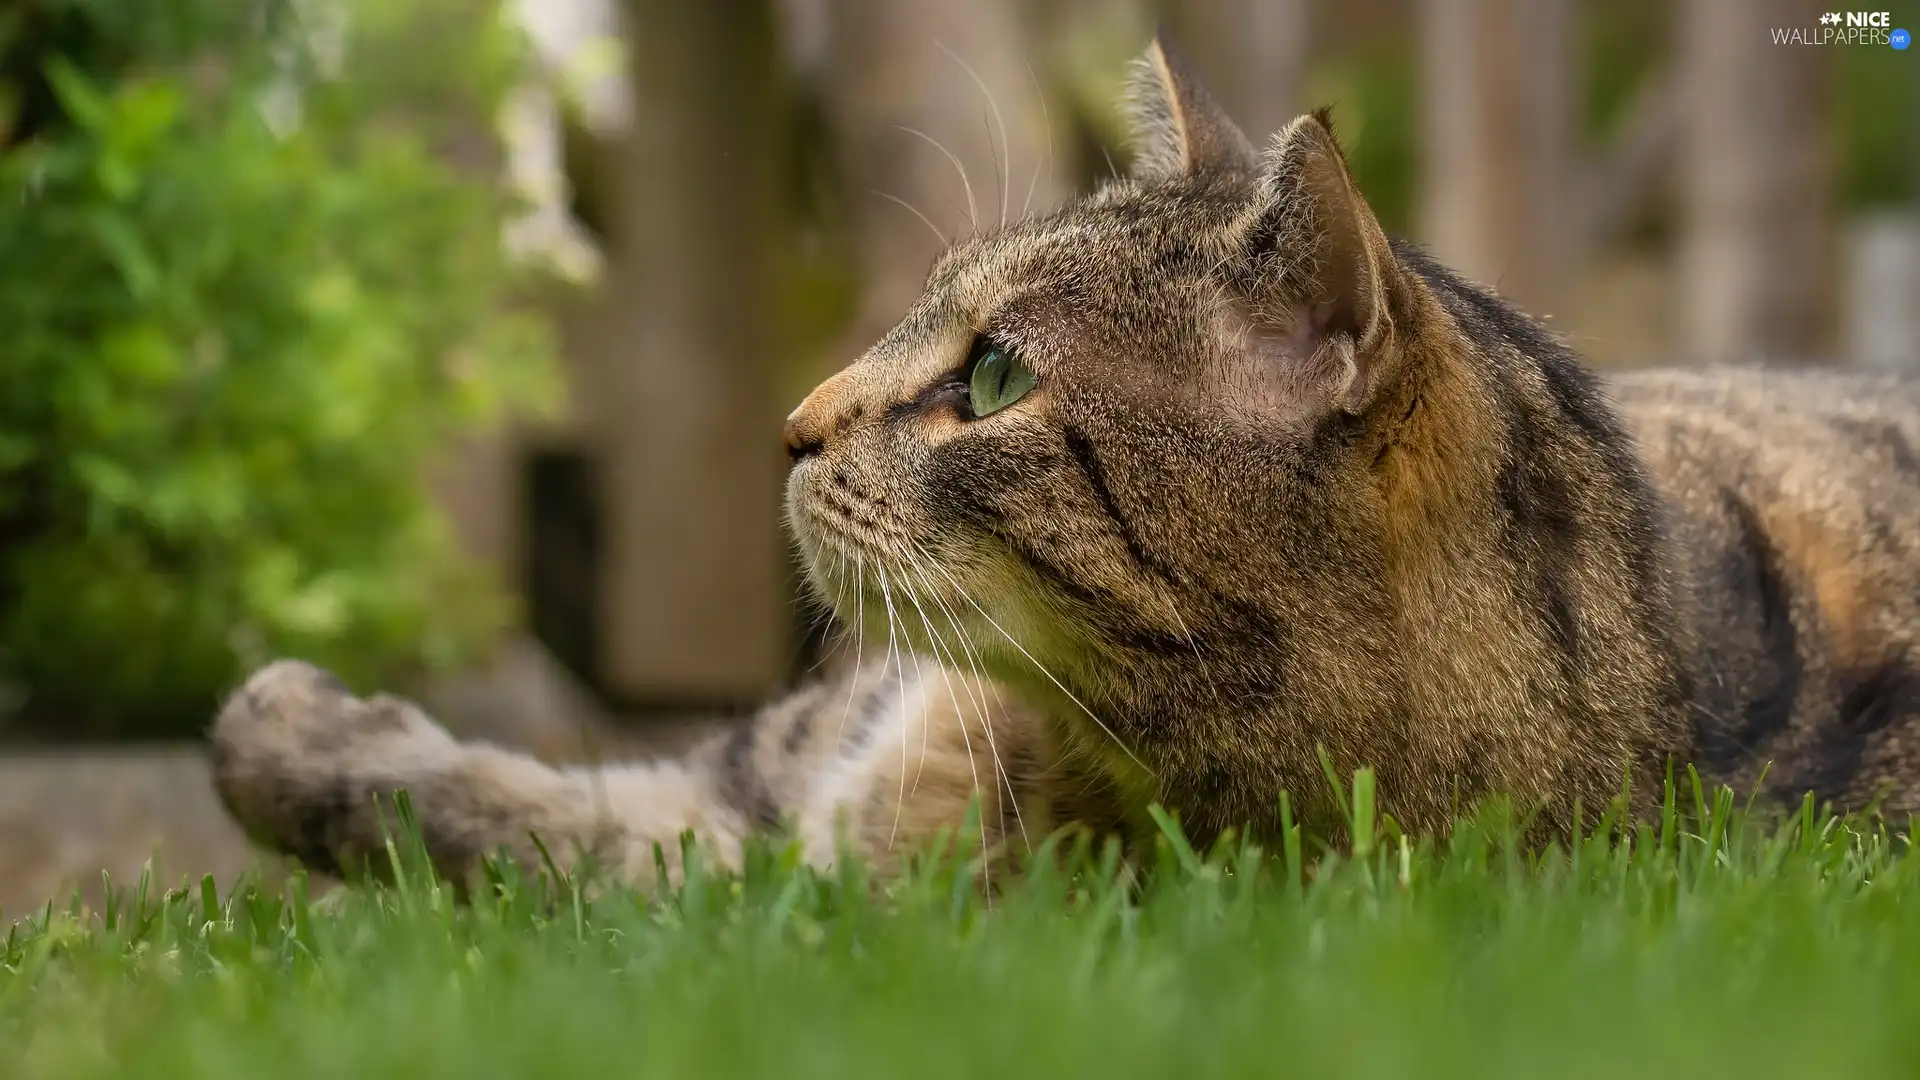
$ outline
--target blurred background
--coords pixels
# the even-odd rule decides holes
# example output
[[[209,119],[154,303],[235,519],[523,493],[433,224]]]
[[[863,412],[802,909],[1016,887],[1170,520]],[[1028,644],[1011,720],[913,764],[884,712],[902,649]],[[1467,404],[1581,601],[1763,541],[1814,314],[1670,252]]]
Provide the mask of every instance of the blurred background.
[[[1309,106],[1331,104],[1361,187],[1386,225],[1542,316],[1600,368],[1739,359],[1890,368],[1920,366],[1920,61],[1903,47],[1920,10],[1828,14],[1810,0],[318,0],[0,1],[0,910],[12,913],[109,870],[124,881],[157,849],[162,877],[237,872],[247,857],[209,791],[197,739],[223,694],[255,663],[292,654],[333,666],[356,687],[415,694],[458,730],[559,759],[676,745],[708,714],[747,707],[803,674],[822,648],[780,531],[781,417],[808,389],[880,335],[910,301],[942,240],[1087,190],[1128,160],[1117,103],[1127,66],[1158,22],[1250,134],[1266,135]]]

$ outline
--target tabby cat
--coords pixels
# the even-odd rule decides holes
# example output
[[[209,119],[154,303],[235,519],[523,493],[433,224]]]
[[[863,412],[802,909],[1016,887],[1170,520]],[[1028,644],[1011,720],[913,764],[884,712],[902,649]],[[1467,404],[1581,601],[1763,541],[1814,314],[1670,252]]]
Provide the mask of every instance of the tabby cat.
[[[1502,795],[1561,823],[1627,795],[1636,813],[1652,806],[1671,761],[1773,796],[1920,809],[1920,393],[1903,380],[1728,369],[1634,375],[1605,386],[1538,325],[1408,245],[1389,240],[1356,190],[1325,113],[1298,118],[1258,152],[1159,43],[1137,64],[1132,172],[1069,206],[953,245],[901,322],[854,364],[815,389],[787,420],[789,520],[817,593],[861,639],[857,664],[775,703],[682,759],[568,770],[453,738],[405,700],[357,697],[321,669],[285,660],[257,672],[228,701],[212,729],[218,791],[253,837],[319,868],[350,868],[381,844],[382,797],[407,788],[433,859],[457,875],[497,848],[534,858],[533,843],[643,879],[687,829],[728,859],[754,831],[789,830],[822,863],[847,846],[871,858],[961,824],[977,795],[987,844],[1015,851],[1067,823],[1137,837],[1150,803],[1170,805],[1200,839],[1230,827],[1271,830],[1282,790],[1311,828],[1340,829],[1323,766],[1376,768],[1381,809],[1414,830],[1442,830],[1471,802]]]

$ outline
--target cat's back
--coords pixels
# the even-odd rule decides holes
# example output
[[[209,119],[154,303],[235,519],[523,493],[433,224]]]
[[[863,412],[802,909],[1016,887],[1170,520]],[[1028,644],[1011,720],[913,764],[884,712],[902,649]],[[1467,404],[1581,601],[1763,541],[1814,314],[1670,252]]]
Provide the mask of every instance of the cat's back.
[[[1617,376],[1611,384],[1614,397],[1660,487],[1682,513],[1727,510],[1730,502],[1743,504],[1763,521],[1780,524],[1782,534],[1843,529],[1874,534],[1880,541],[1920,543],[1920,469],[1920,378],[1902,375],[1764,368],[1711,367],[1694,370],[1654,370]]]
[[[1806,789],[1853,804],[1884,793],[1897,807],[1920,808],[1920,380],[1906,376],[1728,367],[1636,373],[1615,378],[1611,390],[1667,503],[1684,608],[1697,651],[1696,728],[1702,765],[1736,784],[1753,782],[1768,761],[1767,787]]]
[[[1910,439],[1920,432],[1920,374],[1871,373],[1834,369],[1726,365],[1679,369],[1651,369],[1617,374],[1607,380],[1620,409],[1634,425],[1649,433],[1704,422],[1741,427],[1780,421],[1795,425],[1812,443],[1828,444],[1831,436],[1881,435],[1862,426],[1892,423]]]

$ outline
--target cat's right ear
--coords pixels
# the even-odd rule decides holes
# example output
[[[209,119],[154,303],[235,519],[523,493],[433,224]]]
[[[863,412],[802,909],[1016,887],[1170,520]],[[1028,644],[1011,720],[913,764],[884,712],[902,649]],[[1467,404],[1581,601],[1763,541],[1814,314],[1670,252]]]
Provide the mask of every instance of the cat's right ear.
[[[1401,273],[1378,220],[1355,187],[1325,109],[1299,118],[1276,135],[1262,161],[1251,226],[1244,240],[1250,255],[1251,290],[1265,347],[1290,354],[1271,358],[1314,383],[1315,398],[1354,414],[1365,410],[1390,379],[1395,298],[1406,293]]]
[[[1251,143],[1225,112],[1209,96],[1189,68],[1168,45],[1162,32],[1135,62],[1127,93],[1132,132],[1130,176],[1144,183],[1155,184],[1200,174],[1231,173],[1252,176],[1258,168],[1258,157]]]

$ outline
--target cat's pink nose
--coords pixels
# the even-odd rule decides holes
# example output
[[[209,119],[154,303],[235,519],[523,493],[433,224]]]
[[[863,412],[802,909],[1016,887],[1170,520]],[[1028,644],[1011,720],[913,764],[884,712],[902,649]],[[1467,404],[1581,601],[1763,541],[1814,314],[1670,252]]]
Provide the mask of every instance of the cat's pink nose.
[[[783,432],[783,440],[791,459],[796,462],[818,452],[824,445],[824,438],[804,424],[801,409],[796,409],[787,419]]]
[[[816,387],[788,417],[783,430],[783,440],[791,458],[796,462],[821,451],[829,438],[847,426],[847,415],[851,383],[848,371],[842,371]]]

